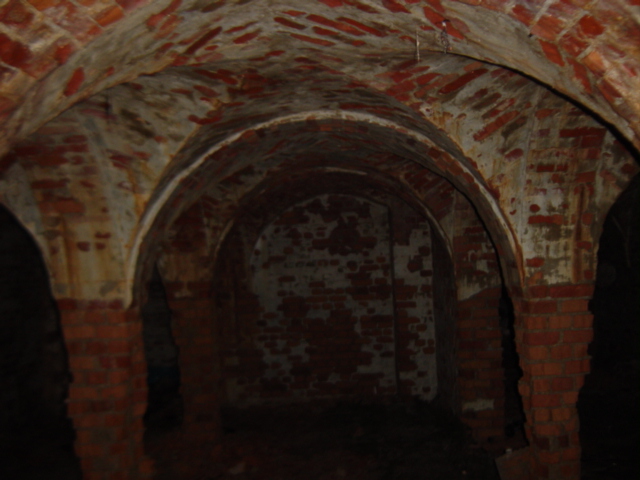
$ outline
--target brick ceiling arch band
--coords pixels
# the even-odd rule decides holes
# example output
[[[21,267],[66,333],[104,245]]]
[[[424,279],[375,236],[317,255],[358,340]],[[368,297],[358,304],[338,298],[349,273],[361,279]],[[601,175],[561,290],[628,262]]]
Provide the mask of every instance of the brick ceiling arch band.
[[[320,166],[303,166],[298,169],[292,169],[285,172],[271,182],[261,182],[261,185],[268,183],[264,188],[257,187],[248,195],[243,198],[236,213],[225,226],[216,245],[212,256],[215,264],[222,245],[232,229],[242,223],[244,216],[259,218],[261,223],[253,226],[254,242],[262,230],[275,220],[287,209],[297,204],[326,193],[358,196],[366,198],[375,203],[384,203],[378,197],[395,197],[426,218],[445,250],[453,257],[452,238],[443,228],[434,211],[435,207],[428,199],[420,199],[415,191],[397,179],[390,176],[359,165],[350,167]],[[447,182],[445,179],[441,178],[442,182]]]
[[[638,53],[637,2],[612,1],[583,8],[564,2],[545,2],[543,6],[509,2],[463,2],[447,0],[428,2],[299,2],[293,9],[287,1],[203,2],[195,0],[174,0],[98,2],[86,8],[62,11],[52,2],[14,0],[0,9],[7,27],[0,37],[3,46],[0,59],[9,68],[2,80],[0,151],[6,152],[13,143],[27,137],[41,125],[79,101],[115,85],[129,81],[141,75],[157,73],[170,66],[196,66],[211,62],[233,60],[258,67],[276,57],[283,62],[294,61],[300,50],[313,49],[329,68],[346,69],[337,57],[349,58],[349,63],[364,63],[369,58],[417,57],[426,52],[443,52],[441,41],[443,21],[447,26],[448,54],[472,58],[517,70],[567,95],[615,126],[631,142],[640,147],[640,57]],[[297,49],[289,48],[293,40]]]
[[[168,180],[164,181],[164,186],[150,201],[138,225],[126,263],[127,275],[130,285],[136,285],[134,279],[139,278],[140,260],[146,248],[147,239],[156,237],[156,229],[171,224],[183,210],[177,210],[178,205],[183,209],[197,200],[199,193],[193,186],[203,184],[201,180],[190,183],[191,176],[201,175],[209,169],[218,172],[222,169],[218,156],[224,154],[225,150],[241,144],[249,137],[254,141],[259,137],[258,132],[286,126],[305,125],[309,122],[336,121],[354,125],[369,126],[392,132],[395,137],[416,146],[416,151],[409,160],[420,164],[452,182],[463,194],[473,199],[497,246],[510,286],[519,288],[522,270],[515,266],[521,263],[518,243],[496,199],[489,189],[471,168],[467,167],[469,161],[459,152],[452,151],[451,143],[446,145],[446,150],[439,144],[419,131],[409,129],[390,120],[359,112],[314,111],[294,114],[273,119],[236,132],[202,152]],[[246,163],[256,164],[251,157]],[[224,171],[225,175],[231,175],[233,171]],[[239,171],[244,165],[234,166]],[[215,175],[208,180],[215,182]]]

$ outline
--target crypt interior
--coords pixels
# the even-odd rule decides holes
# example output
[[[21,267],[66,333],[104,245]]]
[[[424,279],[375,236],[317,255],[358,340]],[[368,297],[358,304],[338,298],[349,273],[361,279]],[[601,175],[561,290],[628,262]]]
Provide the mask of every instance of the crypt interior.
[[[639,436],[640,210],[640,1],[626,0],[6,0],[0,3],[0,377],[0,477],[8,479],[124,480],[143,479],[363,479],[462,478],[618,480],[637,477]]]

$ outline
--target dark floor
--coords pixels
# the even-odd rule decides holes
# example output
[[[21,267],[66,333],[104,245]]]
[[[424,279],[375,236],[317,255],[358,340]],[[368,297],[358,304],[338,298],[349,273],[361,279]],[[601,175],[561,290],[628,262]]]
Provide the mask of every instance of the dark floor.
[[[218,449],[193,449],[180,442],[180,428],[171,425],[171,415],[160,418],[155,427],[148,430],[147,450],[157,461],[158,480],[317,480],[364,479],[369,480],[456,479],[499,480],[493,457],[471,441],[465,428],[449,416],[424,404],[407,406],[389,404],[385,406],[361,403],[244,410],[224,410],[224,442]],[[581,416],[582,457],[582,480],[624,480],[640,478],[640,457],[637,453],[640,446],[640,386],[636,376],[609,374],[591,374],[581,392],[578,408]],[[0,480],[80,480],[78,462],[73,453],[69,435],[56,437],[52,429],[34,430],[28,435],[5,431],[0,432]]]
[[[68,422],[55,422],[39,421],[36,426],[32,424],[14,425],[0,430],[0,480],[80,480],[81,474],[78,460],[73,449],[73,433]]]
[[[190,472],[194,479],[279,480],[331,480],[336,479],[397,480],[449,480],[464,479],[495,480],[499,479],[493,458],[470,439],[468,432],[455,418],[426,405],[408,407],[397,405],[342,404],[329,406],[318,404],[293,407],[237,409],[226,409],[223,414],[225,435],[219,463],[213,468],[203,467],[200,472]],[[180,469],[171,457],[161,438],[149,438],[149,450],[154,458],[161,459],[157,464],[161,479],[185,478],[177,473]],[[176,458],[181,455],[173,450]]]

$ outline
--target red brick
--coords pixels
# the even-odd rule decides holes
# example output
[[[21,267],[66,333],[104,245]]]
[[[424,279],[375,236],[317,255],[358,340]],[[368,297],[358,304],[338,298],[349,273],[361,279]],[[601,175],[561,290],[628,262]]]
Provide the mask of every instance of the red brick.
[[[576,285],[555,286],[549,287],[549,293],[551,297],[559,298],[562,297],[568,298],[585,297],[591,297],[593,293],[594,286],[591,284],[578,284]]]
[[[572,323],[573,327],[578,328],[591,328],[593,324],[593,315],[589,314],[585,315],[572,315]]]
[[[327,41],[329,40],[319,39],[315,38],[304,35],[294,33],[290,33],[290,36],[296,39],[306,42],[318,45],[327,47],[335,45],[335,42]]]
[[[16,26],[21,29],[27,28],[31,25],[34,14],[28,9],[18,0],[11,0],[0,9],[0,21],[6,25]]]
[[[558,346],[551,347],[550,352],[550,357],[553,359],[565,359],[573,357],[573,349],[571,345],[560,345]]]
[[[487,72],[489,70],[482,68],[467,73],[461,76],[452,82],[449,83],[440,89],[439,93],[443,95],[447,94],[452,93],[460,89],[475,79]]]
[[[567,343],[590,343],[593,339],[593,329],[582,329],[580,330],[568,330],[563,333],[563,341]]]
[[[539,330],[548,328],[548,318],[541,316],[526,316],[522,318],[523,327],[530,330]]]
[[[41,11],[57,5],[61,3],[61,0],[28,0],[28,4],[29,3],[35,7],[36,9]]]
[[[544,450],[545,449],[540,449],[537,453],[538,458],[540,462],[546,465],[559,463],[560,459],[560,452]],[[544,477],[547,478],[549,477]]]
[[[529,9],[525,6],[521,4],[517,4],[513,7],[512,12],[516,19],[517,19],[526,25],[530,26],[535,16],[534,12]]]
[[[177,10],[181,3],[181,0],[173,0],[167,7],[158,13],[149,17],[146,23],[149,27],[155,27],[159,25],[163,20]]]
[[[548,224],[563,225],[565,220],[562,215],[557,214],[555,215],[533,215],[529,217],[528,222],[530,224]]]
[[[548,59],[552,62],[560,66],[564,66],[565,65],[562,54],[554,44],[548,42],[543,40],[539,40],[539,43],[542,48],[543,52]]]
[[[28,47],[19,43],[19,42],[13,40],[3,33],[0,33],[0,60],[9,65],[19,68],[24,68],[31,59],[31,53]]]
[[[529,312],[533,314],[544,314],[555,313],[557,310],[557,302],[552,300],[541,300],[537,301],[529,301]]]
[[[83,376],[83,383],[90,385],[102,385],[107,383],[107,376],[108,378],[107,372],[101,371],[86,371]]]
[[[565,368],[565,374],[573,374],[588,373],[590,370],[590,361],[587,359],[583,359],[581,360],[567,361]]]
[[[247,33],[233,40],[234,44],[243,44],[247,43],[255,38],[260,34],[260,30],[255,31]]]
[[[529,348],[525,347],[525,352],[527,352],[526,358],[536,361],[543,360],[547,360],[550,358],[549,347],[545,346],[530,346]]]
[[[488,124],[481,130],[473,135],[474,140],[478,141],[482,141],[488,137],[493,133],[509,122],[517,117],[520,113],[517,111],[509,111],[511,112],[506,112],[501,115],[494,121]]]
[[[118,21],[123,18],[124,18],[124,14],[122,10],[119,6],[114,6],[107,9],[98,14],[95,18],[96,22],[101,26],[105,27]]]
[[[129,387],[125,384],[103,388],[101,391],[101,398],[106,399],[112,399],[110,398],[119,399],[124,399],[128,397],[128,393]]]
[[[77,370],[92,370],[99,367],[98,359],[93,356],[75,355],[71,355],[69,359],[69,366],[72,371]]]
[[[562,405],[562,399],[559,395],[555,394],[533,394],[531,397],[531,405],[533,408],[542,407],[548,408],[551,407],[558,407]]]
[[[573,327],[573,320],[572,316],[566,315],[557,315],[549,318],[548,323],[550,329],[557,330],[562,330]]]
[[[560,39],[560,43],[564,50],[572,56],[577,57],[585,51],[589,44],[580,38],[576,37],[575,34],[567,33]],[[575,70],[577,64],[570,60]]]
[[[394,13],[410,13],[410,12],[407,8],[393,0],[382,0],[382,5],[391,12]]]
[[[78,92],[85,78],[83,68],[77,68],[73,73],[70,78],[64,91],[64,96],[71,96]]]
[[[543,39],[550,41],[554,40],[564,28],[564,23],[563,19],[550,15],[543,15],[531,29],[531,33]]]
[[[94,326],[88,325],[76,325],[72,326],[66,326],[64,329],[64,335],[67,340],[87,339],[96,337],[96,330]]]
[[[584,299],[584,300],[577,299],[575,300],[566,300],[560,302],[560,311],[564,313],[569,313],[588,312],[589,300]]]
[[[123,339],[131,337],[129,325],[99,325],[96,327],[98,336],[101,338],[108,339]]]
[[[75,453],[79,456],[83,458],[105,458],[105,455],[107,455],[107,449],[105,445],[101,444],[79,444],[75,446]]]
[[[557,344],[560,339],[560,332],[525,332],[523,340],[526,345],[536,346],[543,345],[552,345]]]
[[[528,291],[531,297],[534,298],[544,298],[548,296],[549,288],[545,285],[537,285],[539,286],[535,286],[529,287]]]
[[[69,398],[75,400],[90,400],[94,399],[97,400],[101,399],[99,388],[95,387],[81,386],[73,384],[69,388]]]
[[[536,435],[546,437],[544,436],[552,437],[556,437],[562,434],[563,430],[561,426],[557,424],[537,424],[532,426],[532,428]],[[539,478],[548,478],[546,475]]]
[[[367,33],[380,37],[385,37],[387,34],[383,31],[372,27],[350,18],[343,17],[339,17],[337,20],[351,25]]]
[[[600,22],[590,15],[585,15],[579,20],[578,25],[582,34],[586,37],[593,37],[601,35],[604,31],[604,29]]]
[[[275,17],[274,20],[279,23],[290,28],[296,28],[294,29],[302,30],[306,28],[306,26],[288,19],[281,17]]]
[[[545,262],[544,258],[538,257],[533,257],[535,258],[526,259],[526,263],[527,267],[538,268],[542,266]]]
[[[534,364],[529,367],[531,374],[537,376],[557,376],[562,374],[565,369],[565,364],[558,362],[546,362],[544,363]],[[571,372],[567,371],[566,374],[573,373],[578,373],[576,372]]]
[[[551,380],[551,387],[553,391],[568,391],[574,389],[575,385],[574,384],[574,379],[571,377],[559,377]]]

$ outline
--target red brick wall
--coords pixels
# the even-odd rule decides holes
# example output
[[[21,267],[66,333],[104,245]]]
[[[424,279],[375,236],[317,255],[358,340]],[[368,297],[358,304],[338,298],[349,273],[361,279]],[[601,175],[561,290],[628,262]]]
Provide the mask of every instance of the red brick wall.
[[[152,470],[152,463],[144,457],[142,442],[143,430],[142,417],[145,411],[147,398],[146,367],[142,342],[141,323],[137,309],[124,310],[120,301],[107,302],[99,301],[76,301],[72,299],[63,299],[58,301],[64,335],[69,356],[69,365],[73,380],[69,389],[68,413],[76,430],[75,452],[80,459],[85,479],[114,480],[124,478],[148,478]]]
[[[537,475],[541,478],[578,478],[580,453],[579,438],[579,424],[576,406],[579,391],[590,368],[590,360],[586,350],[593,336],[592,317],[588,310],[588,303],[593,291],[593,284],[554,285],[539,285],[530,287],[527,292],[529,300],[516,302],[517,322],[516,338],[518,342],[523,376],[519,386],[527,419],[527,433],[534,446],[533,457]]]
[[[429,398],[436,394],[437,379],[435,368],[435,331],[432,308],[430,230],[424,218],[397,204],[387,207],[354,197],[330,195],[316,198],[289,209],[263,231],[253,250],[250,263],[251,275],[242,266],[242,241],[236,238],[221,257],[227,271],[218,276],[235,275],[236,283],[220,302],[225,345],[233,345],[224,353],[225,377],[229,401],[236,401],[357,395],[395,394],[400,378],[401,393]],[[225,322],[237,322],[234,328]]]

